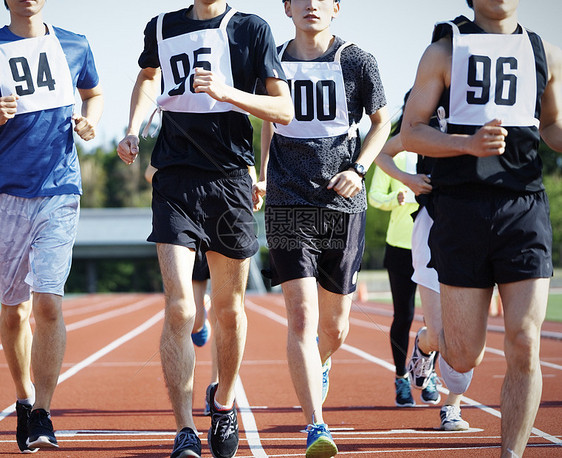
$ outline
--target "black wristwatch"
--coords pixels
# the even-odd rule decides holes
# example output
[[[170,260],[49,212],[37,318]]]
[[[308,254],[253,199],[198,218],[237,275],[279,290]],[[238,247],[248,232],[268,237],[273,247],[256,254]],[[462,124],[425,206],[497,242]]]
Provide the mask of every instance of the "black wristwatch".
[[[356,162],[351,165],[351,168],[363,179],[364,179],[367,172],[365,168],[362,164]]]

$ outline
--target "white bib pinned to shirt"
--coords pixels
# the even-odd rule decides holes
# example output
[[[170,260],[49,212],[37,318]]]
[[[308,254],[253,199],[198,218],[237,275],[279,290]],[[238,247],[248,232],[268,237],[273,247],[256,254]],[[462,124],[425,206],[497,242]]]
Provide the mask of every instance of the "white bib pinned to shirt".
[[[496,118],[501,120],[504,127],[517,127],[539,126],[539,120],[535,118],[537,91],[537,81],[535,59],[531,43],[527,31],[523,28],[522,34],[461,34],[457,24],[448,22],[453,28],[453,52],[451,73],[450,106],[449,123],[461,125],[473,125],[480,126]]]
[[[357,125],[350,126],[345,86],[341,64],[341,52],[347,47],[354,43],[344,43],[337,51],[333,62],[292,62],[282,61],[283,68],[290,86],[296,115],[289,125],[274,124],[275,132],[286,137],[299,138],[318,138],[333,137],[347,134],[354,138],[357,134]],[[286,42],[280,53],[281,58],[290,42]]]
[[[46,25],[49,34],[38,37],[21,39],[0,45],[0,85],[2,96],[16,95],[20,98],[17,102],[17,115],[24,113],[34,112],[71,105],[75,104],[74,88],[70,71],[63,49],[51,25]]]
[[[156,99],[159,109],[173,112],[202,113],[236,111],[244,113],[244,111],[229,103],[217,101],[206,93],[194,93],[193,88],[194,68],[199,67],[213,72],[215,78],[229,86],[233,86],[233,80],[229,42],[227,31],[227,25],[237,11],[231,8],[221,22],[219,28],[200,30],[164,39],[162,32],[164,13],[157,18],[157,34],[158,50],[164,85],[163,93]]]

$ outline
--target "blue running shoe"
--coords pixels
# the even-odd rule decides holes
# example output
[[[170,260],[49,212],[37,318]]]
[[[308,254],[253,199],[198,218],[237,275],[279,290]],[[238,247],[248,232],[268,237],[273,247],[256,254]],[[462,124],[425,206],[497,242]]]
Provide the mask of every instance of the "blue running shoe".
[[[206,318],[203,326],[198,332],[190,334],[194,345],[201,347],[205,345],[208,341],[211,335],[211,330],[210,323]]]
[[[307,443],[306,458],[330,458],[337,455],[338,451],[337,447],[333,440],[330,432],[326,424],[309,424],[306,430],[308,434],[307,439]]]
[[[429,376],[429,382],[426,387],[422,390],[421,394],[421,398],[424,403],[431,404],[438,404],[441,398],[439,393],[437,389],[438,380],[435,371]]]
[[[331,357],[329,357],[323,365],[322,368],[322,403],[324,403],[327,397],[328,392],[329,388],[329,373],[331,369]]]
[[[410,382],[408,377],[396,377],[395,382],[396,396],[395,403],[397,407],[411,407],[415,406],[415,402],[412,396],[411,391]]]

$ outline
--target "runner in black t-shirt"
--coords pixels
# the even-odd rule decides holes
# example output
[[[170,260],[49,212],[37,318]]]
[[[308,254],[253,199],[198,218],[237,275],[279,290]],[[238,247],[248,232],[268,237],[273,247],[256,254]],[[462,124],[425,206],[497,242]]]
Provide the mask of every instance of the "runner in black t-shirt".
[[[141,70],[132,95],[130,120],[127,135],[119,144],[118,153],[124,162],[132,164],[138,153],[138,132],[150,104],[158,94],[157,103],[162,116],[162,125],[150,163],[158,169],[153,179],[153,230],[148,240],[156,242],[166,296],[165,318],[161,344],[162,365],[177,425],[177,433],[172,457],[200,456],[201,448],[192,415],[192,390],[195,358],[190,336],[195,312],[190,273],[198,250],[206,254],[210,270],[215,314],[219,383],[210,385],[206,393],[213,419],[208,441],[213,455],[219,457],[233,457],[238,447],[238,431],[234,401],[234,388],[244,348],[247,324],[243,306],[250,258],[259,248],[253,225],[251,185],[247,167],[253,165],[252,134],[248,113],[268,121],[285,124],[293,118],[293,111],[288,89],[268,24],[256,16],[240,13],[228,7],[225,0],[195,0],[194,6],[154,18],[145,28],[145,47],[139,59]],[[265,83],[269,96],[252,94],[258,80]]]

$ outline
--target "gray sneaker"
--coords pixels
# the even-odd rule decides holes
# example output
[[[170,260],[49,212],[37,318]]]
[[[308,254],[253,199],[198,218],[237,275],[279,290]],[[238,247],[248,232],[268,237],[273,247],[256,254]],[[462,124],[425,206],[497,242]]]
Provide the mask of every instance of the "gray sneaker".
[[[418,344],[418,336],[416,336],[413,353],[408,365],[408,371],[412,387],[423,390],[427,387],[431,380],[431,376],[434,372],[435,359],[437,352],[432,352],[427,356],[421,353]]]
[[[461,431],[469,429],[469,423],[461,418],[461,411],[459,407],[451,405],[444,405],[440,411],[441,424],[440,429],[446,431]]]

